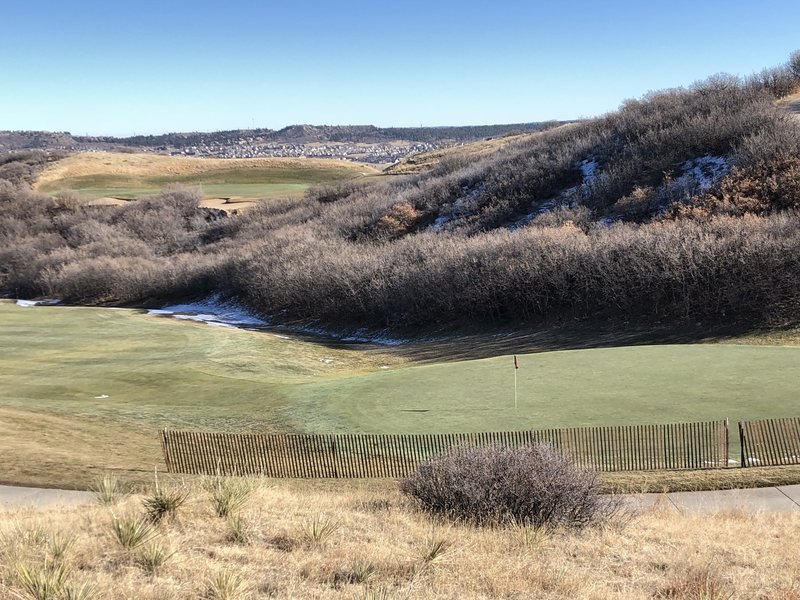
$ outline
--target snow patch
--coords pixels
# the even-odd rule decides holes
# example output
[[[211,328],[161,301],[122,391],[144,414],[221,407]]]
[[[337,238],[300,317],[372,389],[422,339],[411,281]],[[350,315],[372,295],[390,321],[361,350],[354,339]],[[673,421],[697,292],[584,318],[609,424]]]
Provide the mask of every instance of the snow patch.
[[[585,159],[579,163],[578,167],[579,167],[583,175],[583,184],[592,184],[597,178],[598,162],[594,159]]]
[[[363,334],[351,335],[340,339],[344,342],[367,343],[388,346],[399,346],[408,343],[407,340],[392,338],[379,335],[371,335],[367,333]]]
[[[219,296],[215,295],[206,300],[193,303],[180,304],[165,306],[161,308],[148,310],[149,315],[169,316],[176,319],[200,322],[213,326],[231,328],[244,328],[270,325],[268,321],[257,316],[241,305],[233,301],[223,301]],[[360,330],[350,333],[337,333],[326,329],[304,326],[285,326],[286,331],[304,333],[337,339],[343,342],[360,343],[366,343],[390,346],[397,346],[408,343],[408,340],[393,338],[376,333],[372,333],[367,330]],[[290,336],[273,333],[276,338],[291,340]]]
[[[451,220],[449,216],[440,216],[435,220],[433,224],[430,225],[428,229],[431,231],[436,232],[442,231],[447,223]]]
[[[156,309],[148,310],[148,314],[171,316],[177,319],[201,322],[220,327],[264,326],[268,322],[260,318],[243,306],[233,301],[222,301],[218,295],[214,295],[206,300],[193,303],[171,305]]]
[[[308,334],[321,337],[329,338],[348,343],[364,343],[389,346],[397,346],[406,344],[411,341],[406,339],[393,338],[382,334],[381,331],[371,331],[367,329],[360,329],[353,332],[344,332],[332,330],[324,328],[305,325],[277,325],[285,331]],[[274,334],[277,337],[291,338]],[[426,339],[433,340],[438,338],[428,338]]]
[[[604,217],[600,219],[599,218],[598,223],[601,225],[608,228],[612,226],[617,222],[616,219],[609,217]]]
[[[27,300],[21,299],[16,300],[16,305],[22,307],[47,306],[51,306],[61,304],[62,300],[58,299]]]
[[[485,193],[485,185],[479,185],[475,188],[470,190],[468,186],[463,186],[461,191],[464,195],[456,199],[449,208],[444,208],[438,218],[427,229],[427,231],[438,232],[442,231],[449,222],[469,215],[474,213],[479,209],[482,197]]]
[[[731,166],[725,157],[706,155],[701,157],[686,161],[681,167],[683,174],[676,181],[683,183],[688,187],[694,187],[699,191],[705,191],[712,187],[717,181],[728,174],[731,170]]]

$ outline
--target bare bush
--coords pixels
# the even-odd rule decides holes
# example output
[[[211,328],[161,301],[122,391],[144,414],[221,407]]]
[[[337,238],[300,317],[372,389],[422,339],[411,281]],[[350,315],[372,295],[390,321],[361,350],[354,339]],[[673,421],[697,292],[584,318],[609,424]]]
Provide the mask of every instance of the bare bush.
[[[600,495],[596,484],[597,476],[594,472],[578,468],[568,459],[547,445],[534,444],[515,448],[498,445],[480,447],[462,446],[451,450],[419,466],[417,470],[401,482],[401,490],[429,513],[457,520],[485,524],[518,523],[537,527],[550,526],[579,527],[598,523],[610,517],[616,508],[613,499]]]

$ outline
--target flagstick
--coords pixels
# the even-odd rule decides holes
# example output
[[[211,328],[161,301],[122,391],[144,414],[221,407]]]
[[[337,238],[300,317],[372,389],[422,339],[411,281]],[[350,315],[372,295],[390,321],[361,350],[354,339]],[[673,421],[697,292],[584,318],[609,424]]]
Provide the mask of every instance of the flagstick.
[[[517,368],[515,364],[514,373],[514,397],[515,411],[517,408]]]

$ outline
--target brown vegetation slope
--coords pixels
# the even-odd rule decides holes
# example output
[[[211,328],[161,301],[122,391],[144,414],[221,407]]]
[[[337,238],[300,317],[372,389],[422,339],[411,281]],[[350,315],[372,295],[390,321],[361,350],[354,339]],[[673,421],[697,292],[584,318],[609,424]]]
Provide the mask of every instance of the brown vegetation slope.
[[[513,140],[480,158],[446,160],[427,173],[321,186],[300,199],[269,202],[245,214],[221,220],[199,210],[197,193],[177,190],[125,207],[85,207],[67,199],[43,198],[10,184],[0,188],[0,287],[8,294],[23,296],[53,295],[77,302],[141,302],[218,293],[234,296],[262,313],[280,318],[333,325],[410,326],[497,324],[608,317],[645,322],[736,322],[752,325],[798,322],[800,313],[800,123],[775,105],[800,85],[800,54],[786,64],[743,80],[719,75],[685,89],[668,90],[625,102],[619,111],[588,121]]]

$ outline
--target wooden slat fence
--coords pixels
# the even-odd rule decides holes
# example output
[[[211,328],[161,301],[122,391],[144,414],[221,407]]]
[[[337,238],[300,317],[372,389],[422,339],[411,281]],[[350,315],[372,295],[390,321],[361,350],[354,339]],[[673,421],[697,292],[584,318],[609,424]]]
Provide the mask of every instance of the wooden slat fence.
[[[748,421],[738,423],[741,443],[741,463],[743,467],[754,466],[771,466],[800,464],[800,418],[785,418]]]
[[[599,427],[460,434],[383,435],[340,434],[318,435],[271,435],[163,430],[161,440],[168,471],[173,473],[259,475],[271,477],[330,478],[398,478],[407,476],[423,461],[459,445],[481,446],[494,443],[515,446],[544,441],[571,457],[577,464],[603,471],[678,469],[702,469],[726,467],[728,463],[728,421],[714,421],[663,425]]]

